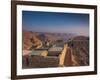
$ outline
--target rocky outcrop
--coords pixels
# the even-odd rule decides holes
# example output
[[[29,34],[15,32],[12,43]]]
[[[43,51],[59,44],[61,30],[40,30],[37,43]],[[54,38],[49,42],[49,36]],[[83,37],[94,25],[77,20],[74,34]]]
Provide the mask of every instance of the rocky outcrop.
[[[70,41],[69,46],[71,47],[72,51],[74,57],[76,62],[77,62],[78,66],[88,66],[89,64],[89,37],[82,36],[79,36],[75,37],[71,40],[73,41]],[[70,44],[71,43],[71,46]]]
[[[27,31],[23,31],[23,50],[28,50],[36,48],[38,48],[42,47],[42,41],[39,39],[37,34],[32,32]]]

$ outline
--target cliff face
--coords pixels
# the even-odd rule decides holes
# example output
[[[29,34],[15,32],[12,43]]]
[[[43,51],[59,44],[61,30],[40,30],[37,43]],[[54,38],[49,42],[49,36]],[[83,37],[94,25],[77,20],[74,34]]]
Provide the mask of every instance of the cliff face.
[[[69,46],[72,48],[72,52],[74,57],[76,61],[79,66],[85,66],[89,65],[89,38],[84,36],[78,36],[72,39],[72,44],[74,44]]]
[[[38,34],[32,32],[24,31],[23,32],[23,50],[28,50],[32,48],[32,47],[35,48],[36,48],[42,45],[42,43],[40,39],[38,38]]]

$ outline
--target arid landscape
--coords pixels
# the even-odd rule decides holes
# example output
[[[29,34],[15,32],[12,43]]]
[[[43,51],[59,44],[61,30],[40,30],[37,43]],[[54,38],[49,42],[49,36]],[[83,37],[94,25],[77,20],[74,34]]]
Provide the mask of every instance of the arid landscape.
[[[89,66],[89,14],[75,13],[53,12],[35,11],[22,11],[22,52],[22,67],[23,69],[32,68],[40,68],[59,67],[70,67],[75,66],[79,67],[80,66]]]
[[[41,32],[35,32],[23,30],[23,63],[22,61],[23,65],[22,67],[25,68],[42,68],[53,67],[74,66],[88,66],[89,64],[89,37],[82,36],[78,36],[73,34],[67,33],[57,33]]]

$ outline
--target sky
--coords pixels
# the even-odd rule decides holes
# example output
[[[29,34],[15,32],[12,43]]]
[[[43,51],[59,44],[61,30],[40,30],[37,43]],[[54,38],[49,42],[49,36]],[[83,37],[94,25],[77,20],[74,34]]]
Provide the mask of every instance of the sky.
[[[77,13],[69,13],[53,12],[47,12],[31,11],[22,11],[22,24],[23,30],[26,30],[36,32],[45,32],[60,33],[70,33],[80,35],[89,36],[89,14]]]

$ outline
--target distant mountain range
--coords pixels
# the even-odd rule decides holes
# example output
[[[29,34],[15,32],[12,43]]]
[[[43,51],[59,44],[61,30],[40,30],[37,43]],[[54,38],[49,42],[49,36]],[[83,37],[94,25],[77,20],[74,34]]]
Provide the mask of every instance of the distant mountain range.
[[[77,36],[72,39],[74,40],[89,40],[89,37],[85,36]]]
[[[88,37],[82,36],[78,36],[74,34],[68,33],[56,33],[42,32],[35,32],[23,30],[23,49],[30,49],[28,48],[32,47],[32,45],[38,46],[39,45],[44,41],[53,42],[59,40],[68,41],[66,40],[72,39],[76,40],[76,39],[80,40],[79,39],[85,40],[83,39],[88,39]]]

